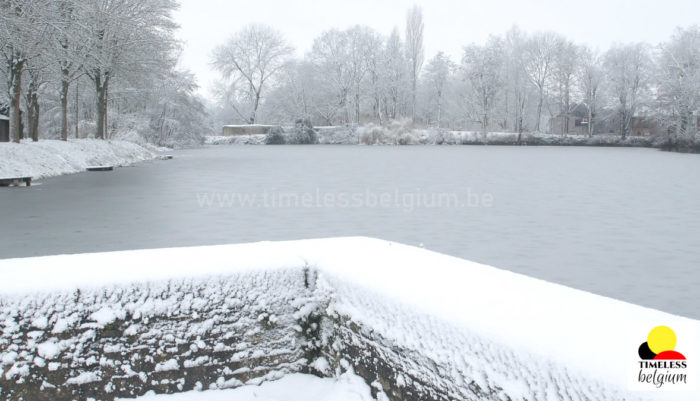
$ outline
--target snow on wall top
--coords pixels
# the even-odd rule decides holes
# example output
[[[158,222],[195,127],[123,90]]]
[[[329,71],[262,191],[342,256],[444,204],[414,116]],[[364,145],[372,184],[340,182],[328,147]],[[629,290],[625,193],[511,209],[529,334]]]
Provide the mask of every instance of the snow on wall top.
[[[343,282],[381,295],[390,309],[393,302],[424,312],[525,353],[554,360],[571,369],[621,387],[626,383],[629,366],[626,351],[639,344],[630,344],[629,328],[643,323],[651,326],[683,324],[694,328],[700,334],[700,322],[531,278],[492,267],[397,243],[362,237],[326,239],[116,252],[0,260],[3,279],[0,283],[0,294],[23,294],[37,291],[66,290],[140,281],[156,281],[195,276],[222,275],[235,272],[310,266]],[[700,391],[689,394],[675,394],[673,400],[700,400]],[[696,360],[700,357],[686,352],[688,360]],[[641,340],[647,333],[639,333]]]

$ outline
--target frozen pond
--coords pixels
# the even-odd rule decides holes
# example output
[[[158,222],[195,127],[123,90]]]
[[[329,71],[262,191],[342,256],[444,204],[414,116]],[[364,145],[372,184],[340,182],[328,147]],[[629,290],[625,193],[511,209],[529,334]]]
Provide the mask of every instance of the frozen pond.
[[[648,149],[512,147],[374,147],[332,146],[252,147],[225,146],[175,152],[175,160],[154,162],[104,173],[86,173],[49,179],[29,188],[1,188],[0,258],[54,254],[337,236],[362,235],[394,240],[431,249],[581,289],[686,316],[700,318],[700,206],[700,156],[660,152]]]

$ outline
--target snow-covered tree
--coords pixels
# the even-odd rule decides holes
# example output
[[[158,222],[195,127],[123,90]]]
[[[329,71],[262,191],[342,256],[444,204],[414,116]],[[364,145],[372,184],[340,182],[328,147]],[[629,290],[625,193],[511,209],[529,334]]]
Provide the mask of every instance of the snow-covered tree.
[[[178,4],[173,0],[89,0],[82,23],[87,27],[90,52],[84,68],[86,74],[92,81],[95,87],[96,101],[96,138],[105,138],[110,86],[117,76],[126,77],[130,75],[141,78],[145,74],[162,72],[161,65],[172,65],[169,59],[173,56],[175,42],[172,33],[176,27],[171,18],[171,14]]]
[[[515,26],[506,33],[504,41],[505,73],[506,78],[505,107],[504,113],[506,117],[510,114],[512,117],[512,124],[513,130],[519,134],[519,140],[524,129],[525,121],[525,112],[528,99],[529,89],[529,77],[525,68],[525,47],[527,39],[525,34]]]
[[[552,32],[539,32],[534,34],[530,37],[525,45],[524,53],[525,69],[533,85],[536,87],[538,99],[534,130],[540,132],[542,114],[546,93],[548,83],[553,72],[555,59],[561,38],[559,35]]]
[[[84,68],[91,50],[88,46],[94,43],[89,36],[88,32],[82,22],[87,17],[85,4],[74,0],[58,0],[51,3],[51,11],[54,17],[49,55],[60,74],[59,94],[61,107],[61,139],[67,140],[68,134],[68,99],[70,85],[84,73]]]
[[[411,93],[412,97],[411,104],[411,117],[414,124],[416,120],[416,109],[417,87],[420,74],[424,59],[424,46],[423,42],[424,28],[422,9],[415,4],[407,13],[406,24],[406,41],[405,48],[409,74],[411,81]]]
[[[586,47],[582,47],[579,52],[580,56],[580,61],[577,72],[577,79],[582,97],[582,103],[587,107],[587,133],[591,137],[595,132],[598,116],[598,109],[600,104],[601,92],[605,75],[602,66],[601,56],[592,50]]]
[[[384,47],[383,62],[384,66],[385,94],[384,107],[385,105],[385,114],[390,119],[396,119],[400,116],[403,105],[404,95],[407,79],[407,74],[404,47],[398,31],[395,27],[387,39]]]
[[[351,57],[350,52],[350,38],[346,32],[335,29],[324,32],[324,33],[314,41],[311,58],[316,68],[316,73],[320,76],[325,88],[331,93],[331,98],[327,100],[336,111],[340,111],[344,113],[344,122],[350,122],[349,102],[349,98],[355,79],[354,72],[352,66],[348,61]],[[324,113],[329,116],[332,113]]]
[[[571,93],[576,71],[579,63],[580,55],[580,50],[577,45],[571,41],[564,39],[560,39],[557,44],[552,72],[554,80],[554,85],[559,99],[559,115],[565,117],[562,126],[562,130],[561,134],[567,134],[569,131],[569,120],[568,116],[571,110]]]
[[[462,63],[462,68],[471,89],[468,98],[473,117],[481,126],[482,132],[487,132],[491,119],[491,115],[496,103],[496,98],[503,85],[502,67],[503,63],[503,44],[500,38],[492,37],[485,46],[473,45],[465,47]]]
[[[212,61],[213,66],[228,80],[238,93],[244,95],[249,104],[250,111],[246,112],[233,104],[238,115],[252,124],[256,123],[258,111],[269,84],[286,64],[293,50],[280,33],[271,27],[259,24],[253,24],[245,27],[235,34],[225,43],[214,50]]]
[[[659,96],[667,110],[664,124],[673,128],[675,142],[688,140],[698,132],[697,120],[700,109],[700,27],[695,26],[684,29],[678,29],[669,41],[660,46],[657,74]]]
[[[619,121],[619,132],[623,139],[630,133],[632,119],[640,108],[649,83],[649,73],[652,64],[647,44],[637,43],[639,44],[615,45],[609,49],[605,56],[604,64],[610,89],[616,101],[615,107],[617,108]]]
[[[440,129],[443,116],[444,105],[448,89],[449,81],[455,68],[454,64],[447,55],[442,52],[438,52],[426,65],[424,76],[428,93],[429,102],[431,102],[430,107],[434,112],[436,126]]]
[[[0,3],[0,50],[8,72],[8,96],[10,103],[10,136],[15,142],[19,142],[22,137],[21,107],[22,89],[22,78],[25,67],[32,63],[37,63],[37,59],[45,49],[45,44],[49,35],[49,28],[46,22],[47,16],[46,12],[49,0],[7,0]]]

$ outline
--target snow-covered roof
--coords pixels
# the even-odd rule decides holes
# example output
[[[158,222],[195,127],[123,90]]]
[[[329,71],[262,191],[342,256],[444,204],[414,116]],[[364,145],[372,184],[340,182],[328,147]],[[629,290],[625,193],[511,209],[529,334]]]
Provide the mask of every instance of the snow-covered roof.
[[[4,115],[0,114],[0,120],[9,120],[9,117],[8,117]]]
[[[390,314],[401,305],[498,343],[505,344],[523,360],[537,356],[610,384],[624,391],[637,348],[645,340],[650,328],[663,325],[700,333],[700,321],[681,317],[581,291],[488,266],[402,244],[364,237],[326,239],[116,252],[0,260],[0,271],[4,272],[0,285],[0,294],[20,294],[42,291],[104,286],[108,284],[166,280],[186,277],[220,275],[248,271],[313,268],[330,283],[342,283],[346,298],[364,292],[376,294],[384,301],[380,305]],[[679,340],[678,348],[693,356],[694,337]],[[673,394],[673,400],[698,400],[700,391]],[[349,308],[355,319],[372,321],[357,304]],[[409,334],[394,333],[398,338]]]

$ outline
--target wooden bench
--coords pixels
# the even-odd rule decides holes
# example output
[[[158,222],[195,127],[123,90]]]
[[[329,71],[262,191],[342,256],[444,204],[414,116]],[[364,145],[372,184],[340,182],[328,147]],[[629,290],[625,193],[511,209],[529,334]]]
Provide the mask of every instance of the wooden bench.
[[[26,177],[10,177],[0,178],[0,186],[18,186],[22,184],[25,184],[25,186],[31,186],[32,177],[28,176],[24,176]]]

